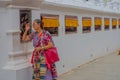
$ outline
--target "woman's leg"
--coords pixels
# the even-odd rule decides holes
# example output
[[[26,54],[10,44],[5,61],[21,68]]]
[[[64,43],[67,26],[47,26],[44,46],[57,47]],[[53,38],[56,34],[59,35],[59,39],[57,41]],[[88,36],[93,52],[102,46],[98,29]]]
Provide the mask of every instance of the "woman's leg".
[[[46,72],[47,68],[45,59],[43,55],[42,54],[39,58],[35,57],[34,59],[33,72],[33,80],[45,80],[46,76]]]
[[[33,71],[33,80],[40,80],[39,76],[40,74],[39,75],[40,69],[40,59],[36,58],[34,58]]]
[[[58,78],[57,73],[56,66],[57,65],[53,64],[51,66],[51,72],[53,80],[57,80],[57,76]]]
[[[46,78],[46,73],[47,69],[46,62],[44,55],[41,54],[40,59],[40,80],[45,80]]]
[[[51,70],[50,72],[50,70],[47,70],[46,75],[46,79],[44,80],[52,80]]]

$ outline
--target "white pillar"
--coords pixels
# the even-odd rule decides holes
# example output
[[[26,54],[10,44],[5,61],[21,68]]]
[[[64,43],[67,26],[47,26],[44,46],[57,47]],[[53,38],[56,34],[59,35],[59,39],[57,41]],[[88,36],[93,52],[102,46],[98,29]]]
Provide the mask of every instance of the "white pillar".
[[[59,28],[59,36],[65,35],[65,15],[61,14],[59,16],[60,25]]]
[[[119,27],[119,18],[115,18],[117,19],[117,24],[116,28],[118,31]]]
[[[95,31],[94,20],[94,16],[92,16],[91,19],[92,21],[91,32],[94,32]]]
[[[6,73],[7,75],[12,75],[13,77],[13,79],[11,80],[32,80],[32,74],[31,76],[32,72],[31,74],[32,70],[31,68],[30,59],[28,58],[28,54],[29,55],[33,52],[30,50],[28,50],[27,45],[28,47],[29,43],[20,43],[20,38],[19,40],[20,35],[19,37],[20,33],[18,32],[8,32],[7,35],[12,37],[13,45],[12,43],[13,49],[12,51],[8,53],[8,61],[4,67],[3,68],[3,69]],[[16,50],[19,49],[18,48],[22,50],[20,51]],[[8,76],[10,77],[12,76]]]
[[[102,18],[102,25],[101,29],[103,32],[105,27],[104,24],[104,17],[100,17]]]
[[[8,20],[9,24],[10,25],[3,26],[1,27],[6,27],[7,31],[3,33],[7,36],[6,37],[11,39],[10,41],[8,38],[8,42],[5,43],[9,43],[4,45],[9,46],[10,46],[10,49],[4,56],[8,57],[8,58],[4,64],[4,66],[2,68],[3,74],[4,76],[1,76],[0,74],[0,77],[3,77],[3,80],[9,80],[11,78],[13,80],[32,80],[32,71],[30,62],[29,58],[26,57],[29,55],[31,55],[33,49],[31,49],[33,48],[29,46],[31,46],[31,42],[25,43],[21,43],[20,40],[19,21],[19,9],[11,9],[9,10],[8,8],[8,14],[6,14],[6,16],[8,15],[7,19],[8,18],[7,20],[6,18],[6,23]],[[6,49],[6,50],[9,49],[7,46]],[[7,77],[4,77],[6,76],[7,74]],[[4,54],[3,52],[2,54]]]
[[[112,30],[112,18],[111,17],[109,18],[110,22],[110,30]]]
[[[78,29],[78,33],[80,33],[81,35],[82,31],[82,16],[78,16],[78,22],[79,24]]]

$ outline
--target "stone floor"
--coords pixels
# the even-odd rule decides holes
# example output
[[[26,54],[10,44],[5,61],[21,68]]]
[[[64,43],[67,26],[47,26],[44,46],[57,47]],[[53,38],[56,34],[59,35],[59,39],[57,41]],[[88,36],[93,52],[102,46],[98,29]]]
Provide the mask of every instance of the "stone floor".
[[[120,66],[120,55],[116,54],[118,53],[113,53],[111,54],[110,54],[106,56],[99,58],[94,61],[81,66],[67,73],[60,76],[59,75],[59,80],[120,80],[120,68],[119,70]]]

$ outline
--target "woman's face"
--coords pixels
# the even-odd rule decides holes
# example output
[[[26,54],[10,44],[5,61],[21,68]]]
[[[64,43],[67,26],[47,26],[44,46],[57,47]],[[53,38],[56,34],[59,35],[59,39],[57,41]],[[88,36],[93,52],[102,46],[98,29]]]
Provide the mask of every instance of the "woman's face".
[[[41,29],[40,26],[40,24],[39,24],[34,21],[33,23],[33,27],[36,32],[38,30]]]

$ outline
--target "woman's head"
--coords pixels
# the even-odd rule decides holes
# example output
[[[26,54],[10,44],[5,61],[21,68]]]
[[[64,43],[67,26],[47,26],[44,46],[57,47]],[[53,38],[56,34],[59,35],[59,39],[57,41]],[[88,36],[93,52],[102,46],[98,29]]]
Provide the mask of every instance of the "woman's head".
[[[43,28],[43,24],[41,20],[39,19],[35,19],[33,22],[33,26],[34,30],[44,29]]]

